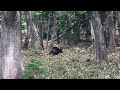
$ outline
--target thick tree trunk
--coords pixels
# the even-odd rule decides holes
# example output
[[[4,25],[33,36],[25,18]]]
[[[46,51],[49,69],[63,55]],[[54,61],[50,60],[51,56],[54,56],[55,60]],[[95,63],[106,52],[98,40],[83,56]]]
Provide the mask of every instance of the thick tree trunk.
[[[106,48],[104,40],[103,29],[101,21],[99,12],[97,11],[92,11],[91,14],[91,19],[93,27],[93,28],[95,35],[95,40],[96,54],[96,59],[101,62],[103,60],[107,60],[107,55]]]
[[[1,67],[0,73],[1,77],[0,78],[5,79],[16,79],[21,78],[21,77],[23,70],[23,65],[21,57],[21,43],[20,28],[20,13],[17,11],[3,11],[2,14],[2,36],[1,53],[0,58],[1,64],[0,69]]]

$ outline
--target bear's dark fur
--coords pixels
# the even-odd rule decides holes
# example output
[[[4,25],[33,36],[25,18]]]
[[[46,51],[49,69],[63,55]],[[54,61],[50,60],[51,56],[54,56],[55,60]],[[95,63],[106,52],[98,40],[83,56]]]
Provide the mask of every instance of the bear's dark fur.
[[[50,56],[51,54],[54,55],[58,55],[59,53],[63,53],[62,49],[60,49],[57,47],[53,47],[51,51],[49,53]]]

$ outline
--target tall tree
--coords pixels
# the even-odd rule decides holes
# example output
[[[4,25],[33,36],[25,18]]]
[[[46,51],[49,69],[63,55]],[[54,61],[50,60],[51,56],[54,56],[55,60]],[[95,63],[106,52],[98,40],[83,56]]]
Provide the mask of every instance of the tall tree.
[[[115,38],[116,46],[120,46],[118,38],[119,38],[120,32],[120,12],[118,11],[114,11],[115,15],[114,14],[115,18]]]
[[[117,18],[118,28],[119,36],[120,34],[120,11],[117,11]]]
[[[67,44],[70,45],[70,31],[71,30],[67,29],[71,27],[71,24],[70,15],[68,11],[66,13],[67,18],[66,16],[67,20],[66,19],[67,24],[67,27],[66,32]]]
[[[24,43],[23,48],[23,49],[27,50],[25,49],[28,49],[29,44],[30,32],[30,27],[29,23],[28,12],[26,11],[23,13],[25,14],[26,22],[27,32]]]
[[[22,11],[20,11],[20,30],[21,42],[21,48],[23,44],[22,41]]]
[[[30,45],[32,49],[35,49],[35,33],[33,23],[32,15],[32,11],[28,11],[29,22],[30,28],[30,35],[31,41],[31,45]]]
[[[75,32],[74,37],[74,43],[77,44],[80,42],[80,23],[81,25],[80,21],[80,17],[78,12],[76,11],[75,10],[74,15],[75,19],[77,20],[78,18],[78,22],[74,30],[74,34]]]
[[[95,49],[96,53],[96,59],[101,62],[103,60],[107,60],[107,56],[106,47],[104,40],[103,29],[100,16],[99,11],[91,11],[90,16],[91,14],[91,19],[93,27],[93,28],[95,35],[95,43],[96,51]]]
[[[90,22],[91,33],[92,45],[92,54],[95,55],[95,49],[96,51],[95,46],[95,35],[92,22],[91,21],[90,19],[89,24]]]
[[[56,21],[57,11],[53,11],[53,26],[52,31],[53,33],[52,34],[50,43],[48,47],[49,47],[49,50],[51,50],[53,46],[55,37],[56,29],[56,25],[57,19]]]
[[[43,43],[43,16],[40,16],[40,24],[38,25],[39,27],[39,31],[38,32],[40,43],[40,47],[43,49],[44,48]]]
[[[2,44],[1,31],[2,31],[1,28],[1,19],[2,11],[0,11],[0,51],[2,51]],[[2,77],[2,69],[1,67],[0,70],[0,80]],[[4,52],[0,52],[0,59],[2,58],[2,53]],[[2,68],[2,60],[0,60],[0,68],[1,66]]]
[[[48,49],[48,44],[50,31],[50,12],[48,12],[48,16],[47,27],[48,27],[47,29],[47,33],[46,46],[46,52]]]
[[[1,44],[0,63],[0,69],[1,67],[0,74],[0,78],[5,79],[15,79],[20,78],[23,72],[23,65],[21,57],[21,43],[20,28],[20,12],[18,11],[3,11],[2,14],[2,21],[1,19],[2,27],[2,34],[1,38],[2,38]]]
[[[109,23],[109,37],[110,35],[109,44],[109,49],[111,50],[115,48],[115,32],[114,34],[115,30],[114,25],[115,24],[113,18],[113,11],[108,11],[108,17],[109,17],[107,22]]]
[[[58,28],[59,24],[60,24],[60,20],[58,19],[60,19],[57,15],[56,19],[57,17],[57,23],[56,27],[57,25],[56,30],[56,39],[57,37],[56,41],[57,39],[57,44],[60,44],[60,36],[59,38],[60,32],[60,28]],[[58,22],[58,20],[59,20],[59,21]]]

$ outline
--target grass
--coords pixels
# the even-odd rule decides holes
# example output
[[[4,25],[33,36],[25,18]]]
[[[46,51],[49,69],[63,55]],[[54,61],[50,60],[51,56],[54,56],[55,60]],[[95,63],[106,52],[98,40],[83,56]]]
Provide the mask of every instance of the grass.
[[[43,73],[47,72],[47,68],[44,68],[42,62],[41,64],[40,60],[32,56],[28,58],[30,60],[26,63],[25,64],[25,69],[23,77],[23,79],[36,79],[40,77]]]
[[[82,47],[76,46],[73,47],[64,49],[63,52],[56,56],[52,56],[47,54],[43,51],[37,51],[37,53],[33,52],[28,50],[28,51],[23,52],[24,56],[23,58],[25,67],[25,72],[24,79],[30,79],[28,78],[39,79],[37,78],[42,79],[119,79],[120,77],[120,51],[112,53],[111,52],[108,56],[108,60],[110,65],[109,66],[105,63],[103,63],[100,65],[96,63],[96,60],[95,60],[93,55],[91,55],[93,57],[90,57],[90,54],[88,50],[88,49]],[[90,59],[90,61],[87,61],[87,59]]]

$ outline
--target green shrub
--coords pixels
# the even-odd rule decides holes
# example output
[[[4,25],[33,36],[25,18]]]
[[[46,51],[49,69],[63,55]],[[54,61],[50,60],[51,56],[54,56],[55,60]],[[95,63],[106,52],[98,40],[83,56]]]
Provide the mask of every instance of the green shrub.
[[[31,61],[26,64],[24,73],[23,78],[26,79],[36,79],[40,77],[40,75],[41,75],[46,72],[47,72],[47,68],[44,68],[41,62],[37,60],[34,59],[36,58],[31,58]]]

